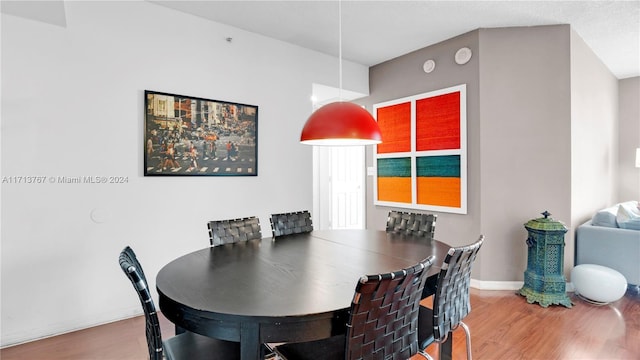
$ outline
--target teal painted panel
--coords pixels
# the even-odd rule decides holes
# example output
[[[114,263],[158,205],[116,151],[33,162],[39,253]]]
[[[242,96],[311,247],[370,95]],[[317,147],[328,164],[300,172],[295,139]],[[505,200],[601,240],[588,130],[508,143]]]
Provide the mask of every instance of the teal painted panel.
[[[407,157],[405,158],[385,158],[377,160],[377,165],[378,177],[411,177],[411,159]]]
[[[436,156],[420,157],[416,158],[417,172],[417,177],[461,177],[461,171],[460,166],[461,162],[460,155],[445,155],[443,156]]]

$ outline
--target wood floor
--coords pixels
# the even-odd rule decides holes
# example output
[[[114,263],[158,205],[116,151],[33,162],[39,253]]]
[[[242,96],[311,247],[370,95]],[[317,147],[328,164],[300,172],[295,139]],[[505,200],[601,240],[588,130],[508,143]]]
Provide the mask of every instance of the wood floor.
[[[627,295],[615,303],[605,306],[592,306],[571,295],[574,306],[570,309],[560,306],[541,307],[536,304],[527,304],[526,299],[510,291],[484,291],[472,289],[471,297],[472,311],[464,322],[471,328],[473,356],[476,360],[555,360],[616,360],[621,359],[640,360],[640,297]],[[133,318],[0,350],[0,359],[5,360],[52,360],[63,359],[67,360],[104,359],[115,360],[138,359],[148,359],[143,317]],[[465,359],[464,334],[459,328],[454,334],[454,359]],[[173,336],[173,325],[162,317],[163,336]],[[435,353],[435,346],[430,346],[428,353]],[[421,360],[422,356],[415,356],[410,360]]]

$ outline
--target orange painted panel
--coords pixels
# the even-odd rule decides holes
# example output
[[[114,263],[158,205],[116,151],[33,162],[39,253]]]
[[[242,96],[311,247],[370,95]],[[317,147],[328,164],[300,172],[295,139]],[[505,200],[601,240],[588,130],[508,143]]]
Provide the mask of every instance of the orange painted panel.
[[[424,205],[444,206],[449,207],[461,207],[461,179],[458,177],[417,177],[417,203]]]
[[[377,121],[382,133],[382,143],[377,145],[377,153],[382,153],[405,152],[411,151],[411,103],[407,102],[377,109]]]
[[[460,91],[418,100],[416,102],[416,150],[420,151],[454,149],[460,149]]]
[[[412,203],[411,184],[411,177],[379,177],[377,182],[378,200],[381,201],[386,201],[408,203]]]

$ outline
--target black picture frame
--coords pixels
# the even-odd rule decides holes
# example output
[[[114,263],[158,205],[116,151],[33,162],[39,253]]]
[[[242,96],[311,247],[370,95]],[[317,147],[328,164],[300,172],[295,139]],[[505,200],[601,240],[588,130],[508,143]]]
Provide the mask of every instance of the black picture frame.
[[[144,97],[144,176],[258,176],[258,106],[224,101],[145,90]]]

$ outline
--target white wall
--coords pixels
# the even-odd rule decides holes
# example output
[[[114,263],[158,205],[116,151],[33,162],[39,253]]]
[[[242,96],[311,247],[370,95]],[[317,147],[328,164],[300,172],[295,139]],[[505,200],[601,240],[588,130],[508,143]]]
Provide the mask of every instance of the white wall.
[[[111,321],[141,313],[140,303],[116,262],[120,249],[130,244],[138,254],[154,290],[156,272],[173,258],[209,245],[206,220],[259,215],[264,236],[270,236],[269,213],[312,208],[312,179],[311,148],[298,144],[300,129],[311,111],[310,99],[312,83],[337,86],[337,59],[145,2],[66,2],[66,28],[2,14],[2,179],[19,176],[127,176],[127,184],[22,184],[2,183],[2,265],[2,346]],[[142,177],[144,89],[259,105],[258,177]],[[368,88],[367,68],[348,62],[345,67],[345,87],[357,91]]]

